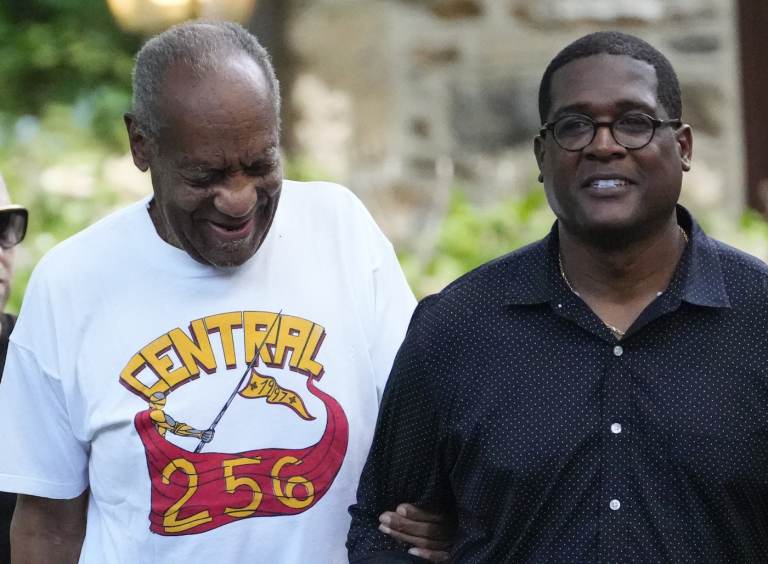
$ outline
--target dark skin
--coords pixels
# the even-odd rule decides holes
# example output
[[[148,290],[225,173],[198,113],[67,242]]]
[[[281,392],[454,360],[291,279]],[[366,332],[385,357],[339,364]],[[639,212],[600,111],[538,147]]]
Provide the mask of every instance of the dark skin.
[[[56,563],[65,564],[78,562],[81,549],[85,534],[88,489],[78,497],[68,500],[58,500],[18,494],[10,531],[11,545],[11,558],[13,563],[30,564],[43,564],[51,562],[54,554]]]
[[[278,205],[282,182],[278,124],[267,80],[258,64],[245,55],[231,55],[206,76],[196,76],[183,66],[169,68],[158,102],[162,112],[162,127],[157,139],[147,138],[132,115],[126,114],[125,119],[134,163],[142,171],[151,171],[154,195],[149,213],[159,236],[169,244],[183,250],[198,262],[222,268],[235,267],[244,263],[257,252],[267,235]],[[15,512],[12,539],[15,561],[31,564],[77,563],[85,532],[87,492],[73,501],[21,496]],[[409,506],[405,515],[398,514],[390,521],[391,535],[425,551],[420,555],[440,562],[446,555],[437,549],[446,546],[442,539],[450,534],[441,517]]]
[[[399,504],[395,511],[389,511],[382,513],[379,518],[380,523],[379,530],[400,541],[414,546],[408,552],[413,555],[435,562],[447,562],[450,557],[449,551],[453,544],[455,526],[442,515],[427,512],[411,504]]]
[[[642,312],[669,284],[687,243],[677,224],[675,206],[680,194],[683,173],[690,169],[692,150],[692,132],[687,124],[677,128],[670,126],[658,128],[650,144],[638,150],[629,150],[616,143],[607,127],[599,128],[593,141],[581,151],[569,152],[558,147],[551,134],[534,139],[534,150],[542,175],[548,201],[558,219],[561,260],[570,284],[599,318],[622,331],[626,331]],[[552,103],[547,120],[553,121],[563,114],[580,113],[599,121],[612,121],[629,112],[642,112],[659,119],[680,118],[668,114],[657,98],[657,79],[655,69],[650,64],[624,56],[601,54],[575,60],[556,70],[552,82]],[[615,187],[597,190],[595,182],[616,178]]]
[[[151,173],[154,193],[150,214],[159,236],[168,243],[183,250],[198,262],[219,267],[239,266],[254,255],[266,237],[277,209],[282,181],[278,124],[267,80],[259,65],[245,55],[228,57],[217,70],[199,78],[183,65],[171,67],[159,103],[164,123],[156,140],[147,139],[130,114],[125,117],[134,162],[139,169]]]

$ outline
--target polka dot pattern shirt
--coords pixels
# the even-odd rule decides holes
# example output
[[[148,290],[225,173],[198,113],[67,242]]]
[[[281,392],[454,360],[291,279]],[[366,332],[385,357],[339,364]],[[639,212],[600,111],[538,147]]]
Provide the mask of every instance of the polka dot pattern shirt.
[[[644,311],[620,342],[562,280],[557,263],[557,228],[544,240],[482,266],[420,303],[396,360],[384,397],[373,445],[361,479],[348,542],[352,563],[373,554],[402,553],[408,548],[377,531],[379,513],[406,501],[455,516],[458,526],[453,562],[739,563],[768,561],[768,265],[706,236],[682,207],[677,215],[690,240],[669,287]]]

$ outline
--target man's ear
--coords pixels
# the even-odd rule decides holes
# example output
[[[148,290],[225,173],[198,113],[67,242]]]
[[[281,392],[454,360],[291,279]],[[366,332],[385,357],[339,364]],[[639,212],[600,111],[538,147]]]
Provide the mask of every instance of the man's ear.
[[[534,137],[533,143],[533,147],[534,153],[538,166],[540,172],[539,177],[539,182],[543,182],[543,174],[542,176],[544,161],[545,151],[545,140],[540,134]]]
[[[676,140],[680,157],[682,170],[686,172],[691,169],[692,153],[693,137],[691,127],[684,123],[676,132]]]
[[[124,119],[128,135],[131,152],[135,166],[144,173],[149,169],[151,153],[151,142],[141,130],[132,114],[126,112]]]

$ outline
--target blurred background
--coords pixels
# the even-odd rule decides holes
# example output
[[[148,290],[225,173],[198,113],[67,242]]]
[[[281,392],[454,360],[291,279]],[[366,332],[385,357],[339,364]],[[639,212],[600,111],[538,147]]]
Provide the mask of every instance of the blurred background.
[[[684,94],[684,119],[695,128],[694,167],[685,179],[683,200],[713,235],[768,260],[768,103],[768,0],[3,0],[0,6],[0,166],[15,201],[31,208],[28,236],[22,245],[10,308],[17,311],[30,270],[48,248],[118,207],[150,192],[150,179],[132,166],[121,115],[130,108],[131,59],[146,37],[186,18],[203,17],[238,20],[256,33],[272,54],[284,94],[283,143],[288,178],[333,180],[345,184],[360,196],[395,245],[415,293],[420,296],[439,290],[449,281],[481,263],[543,236],[553,221],[540,187],[530,145],[539,125],[536,89],[547,62],[568,42],[590,31],[615,28],[642,36],[667,54],[679,74]]]

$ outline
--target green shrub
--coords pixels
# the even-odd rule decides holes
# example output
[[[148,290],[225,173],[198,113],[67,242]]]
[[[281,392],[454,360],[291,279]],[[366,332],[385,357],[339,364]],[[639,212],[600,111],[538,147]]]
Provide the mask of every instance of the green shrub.
[[[554,219],[540,186],[536,185],[523,195],[510,198],[490,207],[471,205],[460,190],[454,192],[451,204],[440,231],[436,245],[428,257],[419,256],[411,250],[401,250],[399,256],[409,282],[415,293],[419,298],[442,289],[448,283],[481,264],[544,237],[550,229]],[[768,224],[762,216],[750,211],[735,219],[727,215],[713,211],[695,213],[698,220],[710,235],[757,256],[768,261]]]

